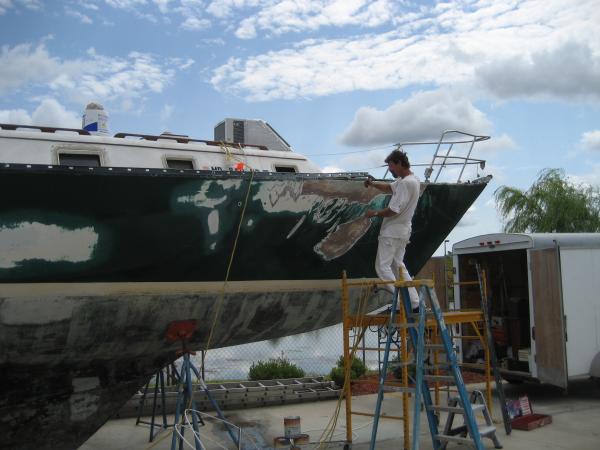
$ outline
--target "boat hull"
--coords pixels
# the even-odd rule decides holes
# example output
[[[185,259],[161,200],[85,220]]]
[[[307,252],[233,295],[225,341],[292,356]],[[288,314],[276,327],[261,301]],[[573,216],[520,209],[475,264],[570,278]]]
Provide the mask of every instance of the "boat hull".
[[[345,270],[350,278],[372,278],[380,220],[364,218],[367,208],[383,208],[389,198],[352,177],[294,174],[248,173],[5,165],[0,166],[0,190],[6,194],[0,209],[0,385],[9,387],[9,395],[0,400],[0,431],[3,446],[26,448],[77,448],[123,404],[156,370],[175,358],[179,345],[168,342],[164,335],[171,322],[194,319],[198,325],[189,345],[193,349],[213,348],[285,336],[332,325],[341,321],[340,276]],[[423,184],[405,260],[410,271],[416,274],[485,187],[485,182],[470,184]],[[389,294],[351,291],[351,303],[355,307],[365,299],[370,310],[390,302]],[[21,437],[32,429],[37,431],[24,444]]]
[[[177,358],[182,344],[169,342],[165,334],[171,323],[186,320],[196,320],[196,330],[187,346],[194,349],[206,349],[211,331],[210,348],[273,338],[332,325],[340,321],[339,280],[289,280],[273,282],[230,282],[224,291],[221,283],[74,283],[4,284],[0,298],[1,338],[0,384],[8,394],[0,399],[1,448],[64,449],[77,448],[122,406],[147,380],[156,370]],[[354,309],[362,300],[367,311],[390,302],[390,294],[352,289],[350,299]],[[34,428],[35,434],[22,438]]]
[[[389,198],[374,188],[365,189],[361,179],[293,174],[175,171],[149,169],[73,168],[46,166],[6,165],[0,168],[0,188],[5,194],[0,210],[0,283],[206,281],[336,279],[345,269],[350,277],[372,277],[380,218],[366,219],[363,215],[368,208],[383,208]],[[409,271],[416,273],[450,232],[487,184],[483,182],[470,184],[424,184],[413,222],[413,231],[405,259]]]

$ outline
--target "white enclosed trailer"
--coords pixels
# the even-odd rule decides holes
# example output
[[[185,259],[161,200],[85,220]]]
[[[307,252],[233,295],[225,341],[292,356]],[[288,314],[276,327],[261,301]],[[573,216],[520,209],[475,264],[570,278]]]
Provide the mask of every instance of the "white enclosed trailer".
[[[477,236],[453,244],[454,282],[477,280],[475,262],[485,269],[489,295],[495,345],[503,376],[508,380],[531,379],[565,388],[569,380],[588,376],[600,377],[600,233],[582,233],[514,234],[501,233]],[[456,284],[454,289],[455,303],[458,308],[480,307],[479,287]],[[462,356],[465,361],[477,357],[474,344],[464,340]]]

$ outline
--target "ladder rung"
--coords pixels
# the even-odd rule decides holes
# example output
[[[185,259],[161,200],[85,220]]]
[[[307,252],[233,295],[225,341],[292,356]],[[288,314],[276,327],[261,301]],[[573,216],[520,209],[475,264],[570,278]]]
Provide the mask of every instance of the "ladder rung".
[[[425,348],[429,349],[438,350],[444,350],[445,348],[443,344],[427,344],[426,342],[425,347]]]
[[[392,388],[395,390],[401,391],[405,390],[408,392],[414,391],[414,387],[405,387],[401,382],[397,382],[385,380],[384,383],[384,387],[388,388]],[[379,380],[354,380],[350,382],[353,384],[372,385],[380,385]]]
[[[449,375],[426,375],[425,374],[424,379],[428,381],[438,382],[445,381],[454,382],[455,380],[453,376]]]
[[[438,434],[434,437],[439,440],[456,442],[471,445],[474,443],[473,438],[440,434]],[[496,430],[496,426],[481,425],[483,426],[479,426],[479,433],[481,437],[489,437],[494,434],[495,434]]]
[[[462,407],[454,406],[432,405],[426,407],[433,411],[454,412],[452,413],[464,414],[465,412]],[[480,404],[471,404],[473,412],[476,412],[484,409],[486,405]]]
[[[408,317],[415,319],[413,320],[417,320],[420,318],[420,314],[418,313],[411,313],[407,315],[409,316]],[[434,313],[432,312],[426,312],[425,314],[425,318],[428,319],[434,319],[435,317]]]

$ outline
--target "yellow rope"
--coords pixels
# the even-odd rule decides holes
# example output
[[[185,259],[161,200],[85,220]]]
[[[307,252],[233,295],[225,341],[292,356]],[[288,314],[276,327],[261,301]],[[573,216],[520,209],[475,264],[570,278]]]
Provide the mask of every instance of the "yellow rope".
[[[212,338],[221,309],[224,298],[226,286],[228,281],[238,242],[242,224],[244,219],[246,209],[248,202],[254,176],[254,170],[251,170],[251,174],[239,223],[234,241],[234,244],[230,256],[225,278],[217,302],[215,312],[206,345],[205,353],[209,349]],[[148,450],[150,449],[160,442],[167,436],[172,434],[165,434],[165,435],[150,445],[145,448]],[[191,398],[190,398],[186,407],[187,410],[191,405]],[[183,424],[184,419],[184,415],[182,413],[180,425]],[[175,428],[174,428],[172,433],[176,433]]]
[[[251,171],[255,170],[252,166],[242,159],[237,157],[233,154],[229,148],[223,141],[219,142],[219,147],[224,151],[225,155],[225,159],[228,161],[233,160],[243,164],[243,165],[248,167]],[[239,150],[243,153],[243,149],[242,145],[238,143]]]
[[[251,190],[254,174],[254,170],[252,170],[244,203],[234,242],[227,269],[225,278],[221,290],[219,298],[213,319],[208,338],[205,351],[208,351],[216,324],[218,318],[220,314],[225,292],[236,250],[243,221]]]

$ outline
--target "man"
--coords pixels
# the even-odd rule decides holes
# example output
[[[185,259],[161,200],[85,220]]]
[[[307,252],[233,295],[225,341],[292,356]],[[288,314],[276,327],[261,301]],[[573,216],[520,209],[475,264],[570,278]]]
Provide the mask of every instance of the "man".
[[[410,164],[406,153],[395,149],[385,160],[391,173],[396,179],[393,183],[379,182],[368,179],[364,183],[366,187],[371,186],[381,191],[392,195],[388,205],[385,209],[377,210],[370,210],[366,211],[366,217],[384,217],[381,227],[375,267],[376,272],[380,279],[388,281],[397,279],[400,269],[403,281],[412,280],[403,261],[406,246],[409,241],[412,225],[412,218],[417,205],[420,193],[420,182],[410,169]],[[408,288],[413,311],[419,306],[418,294],[415,288]],[[386,285],[386,290],[394,291],[393,285]]]

